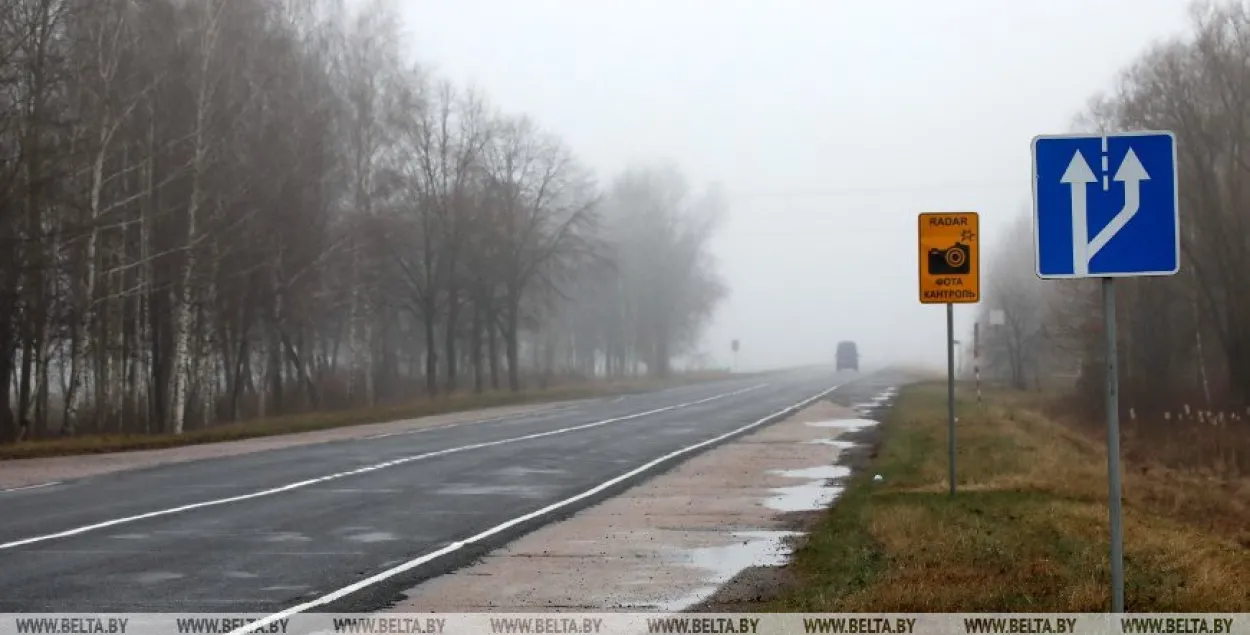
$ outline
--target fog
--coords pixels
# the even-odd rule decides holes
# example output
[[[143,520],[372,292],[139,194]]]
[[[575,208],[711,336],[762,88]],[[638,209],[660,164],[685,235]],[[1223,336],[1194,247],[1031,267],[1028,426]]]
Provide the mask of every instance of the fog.
[[[643,378],[668,381],[674,369],[746,371],[831,362],[839,340],[857,341],[865,369],[898,363],[942,366],[946,316],[918,302],[916,219],[919,212],[978,211],[984,258],[982,306],[958,306],[958,338],[994,303],[1031,334],[1009,347],[1013,379],[1022,382],[1031,350],[1067,346],[1055,372],[1069,378],[1091,359],[1078,339],[1091,332],[1080,292],[1052,302],[1050,291],[1080,289],[1045,284],[1046,293],[1009,293],[1027,285],[1030,138],[1083,127],[1175,129],[1178,138],[1244,145],[1233,130],[1227,136],[1183,108],[1208,92],[1231,113],[1198,111],[1222,132],[1243,112],[1238,43],[1221,32],[1250,21],[1239,6],[1188,14],[1190,0],[1097,2],[665,2],[552,0],[29,0],[0,8],[0,440],[17,437],[15,420],[36,434],[124,430],[181,433],[186,427],[336,408],[370,407],[463,392],[510,391]],[[1248,294],[1220,278],[1178,282],[1189,307],[1174,306],[1179,321],[1241,312],[1200,303]],[[1233,248],[1220,243],[1238,227],[1207,200],[1185,200],[1206,225],[1194,254]],[[1188,179],[1238,173],[1207,165],[1224,148],[1189,153]],[[1240,333],[1206,318],[1239,368]],[[1165,37],[1175,38],[1165,54],[1149,46]]]
[[[728,193],[728,215],[711,246],[729,291],[702,337],[702,349],[717,365],[730,365],[730,340],[741,339],[740,371],[829,361],[839,339],[856,340],[865,364],[944,364],[944,308],[918,304],[916,288],[916,213],[928,211],[977,211],[987,243],[1029,209],[1030,137],[1067,130],[1074,116],[1151,42],[1184,28],[1188,3],[1178,0],[1004,2],[712,1],[407,0],[398,4],[413,58],[458,83],[478,87],[503,110],[527,114],[563,139],[605,184],[620,170],[638,163],[673,162],[696,187],[719,181]],[[976,307],[956,306],[957,338],[969,331]]]

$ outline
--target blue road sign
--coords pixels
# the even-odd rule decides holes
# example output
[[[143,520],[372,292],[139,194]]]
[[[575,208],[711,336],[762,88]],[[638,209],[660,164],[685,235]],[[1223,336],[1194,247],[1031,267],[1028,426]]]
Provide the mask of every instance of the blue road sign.
[[[1036,267],[1040,278],[1068,278],[1158,276],[1176,274],[1180,264],[1180,243],[1175,142],[1171,132],[1135,132],[1109,135],[1060,135],[1035,137],[1032,145]]]

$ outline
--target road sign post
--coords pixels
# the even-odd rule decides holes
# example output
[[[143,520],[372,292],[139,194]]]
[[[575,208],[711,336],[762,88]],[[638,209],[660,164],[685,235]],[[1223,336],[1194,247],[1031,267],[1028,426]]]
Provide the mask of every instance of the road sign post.
[[[737,356],[739,349],[739,340],[735,338],[732,342],[731,346],[733,354],[733,365],[732,372],[735,373],[737,372]]]
[[[1120,461],[1117,340],[1113,278],[1102,278],[1102,290],[1104,307],[1105,357],[1105,369],[1108,463],[1110,543],[1110,552],[1112,579],[1112,612],[1124,613],[1122,519],[1122,489]]]
[[[980,355],[980,321],[974,322],[973,349],[974,381],[975,379],[976,396],[978,408],[982,408],[982,396],[979,369]]]
[[[918,265],[920,302],[926,304],[946,304],[947,336],[946,337],[948,382],[948,468],[949,492],[952,497],[956,493],[955,375],[953,306],[957,303],[975,303],[980,301],[979,284],[979,216],[974,212],[923,213],[918,216]]]
[[[1108,135],[1059,135],[1035,137],[1032,145],[1036,272],[1043,279],[1101,278],[1104,315],[1109,508],[1112,613],[1124,613],[1124,586],[1122,524],[1122,488],[1120,462],[1118,380],[1114,278],[1175,275],[1180,266],[1180,239],[1175,137],[1171,132],[1137,132]]]
[[[953,497],[956,492],[956,449],[954,372],[953,303],[946,303],[947,340],[947,359],[948,381],[947,391],[948,401],[948,473],[949,495]]]

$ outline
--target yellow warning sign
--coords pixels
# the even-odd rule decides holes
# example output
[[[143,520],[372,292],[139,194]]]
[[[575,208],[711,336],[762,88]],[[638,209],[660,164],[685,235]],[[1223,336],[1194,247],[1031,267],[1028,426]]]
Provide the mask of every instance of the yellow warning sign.
[[[980,299],[979,274],[979,223],[978,214],[974,212],[952,213],[923,213],[919,215],[919,280],[920,302],[930,304],[963,303],[977,303]]]

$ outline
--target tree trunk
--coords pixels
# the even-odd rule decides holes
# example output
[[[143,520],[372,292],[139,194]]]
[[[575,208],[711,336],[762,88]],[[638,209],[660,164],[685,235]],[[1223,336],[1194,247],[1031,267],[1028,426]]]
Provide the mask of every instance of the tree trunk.
[[[21,371],[18,390],[17,420],[22,421],[27,419],[31,402],[32,383],[35,357],[37,356],[41,338],[37,335],[32,334],[23,339]],[[33,329],[32,318],[37,322],[42,322],[33,316],[27,316],[26,324]]]
[[[148,310],[151,364],[150,365],[150,420],[154,431],[164,432],[168,430],[167,392],[169,372],[163,341],[165,335],[164,322],[165,296],[163,292],[156,290],[155,285],[150,285],[149,289]]]
[[[427,305],[424,323],[426,364],[425,365],[426,392],[429,397],[437,396],[437,365],[438,361],[436,324],[431,306]]]
[[[500,376],[501,375],[499,366],[500,358],[498,347],[498,339],[499,331],[494,320],[487,320],[486,332],[487,336],[488,358],[490,378],[490,383],[492,390],[498,391],[501,387]]]
[[[509,389],[514,392],[519,392],[521,388],[519,372],[519,344],[518,340],[519,330],[519,307],[514,305],[518,300],[510,303],[506,318],[505,331],[504,335],[508,367],[508,377]]]
[[[174,354],[170,370],[173,376],[171,433],[181,434],[187,415],[187,399],[193,371],[190,355],[194,274],[197,270],[196,247],[199,231],[199,217],[203,184],[208,158],[208,119],[210,104],[209,74],[217,35],[216,8],[210,7],[203,37],[195,106],[195,121],[193,133],[193,153],[187,209],[187,226],[184,259],[182,264],[179,294],[176,305]]]
[[[667,378],[670,374],[670,339],[667,321],[661,320],[657,325],[654,344],[654,366],[652,369],[652,374],[659,378]]]
[[[231,421],[239,421],[241,413],[240,402],[246,375],[251,373],[247,367],[247,362],[250,358],[251,352],[249,345],[250,339],[247,332],[241,329],[238,338],[238,347],[234,365],[233,380],[230,385],[229,410],[228,416]]]
[[[10,386],[13,373],[14,334],[8,320],[3,320],[4,324],[0,328],[0,385],[5,386],[6,390],[0,390],[0,441],[6,442],[18,439],[19,431],[13,417]],[[0,309],[0,315],[11,315],[14,308],[10,303],[4,302]],[[10,281],[6,280],[6,288],[0,289],[0,293],[11,295],[17,286]]]
[[[457,377],[458,373],[456,348],[457,336],[457,325],[459,314],[457,290],[454,286],[449,289],[447,312],[447,320],[444,332],[447,373],[445,390],[448,395],[453,394],[457,388]]]
[[[483,393],[485,387],[483,362],[482,337],[483,321],[482,316],[483,310],[480,303],[475,302],[474,306],[470,345],[474,384],[474,393]]]
[[[281,355],[282,346],[277,326],[272,326],[272,334],[267,350],[268,355],[267,372],[269,380],[272,401],[269,412],[262,411],[261,416],[280,416],[285,413],[284,376]]]

